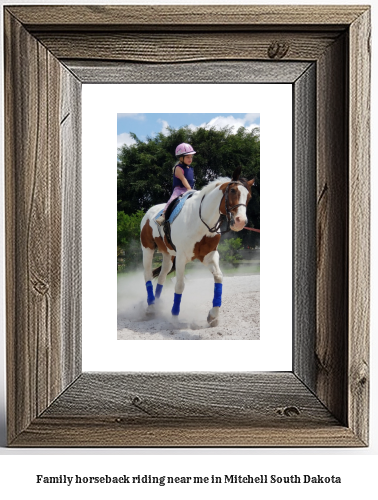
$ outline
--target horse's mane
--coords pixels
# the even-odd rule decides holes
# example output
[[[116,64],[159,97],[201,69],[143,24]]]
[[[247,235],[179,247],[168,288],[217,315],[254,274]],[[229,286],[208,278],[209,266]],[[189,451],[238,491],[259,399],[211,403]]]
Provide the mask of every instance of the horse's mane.
[[[212,181],[201,189],[200,193],[204,195],[210,192],[222,184],[230,182],[231,179],[227,177],[221,177]]]

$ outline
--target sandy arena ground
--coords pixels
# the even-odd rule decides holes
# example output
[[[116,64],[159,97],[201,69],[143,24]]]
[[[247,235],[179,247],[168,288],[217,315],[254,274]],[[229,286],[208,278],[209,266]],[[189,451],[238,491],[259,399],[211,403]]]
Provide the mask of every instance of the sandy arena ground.
[[[176,321],[172,316],[171,312],[174,290],[174,278],[168,278],[161,297],[155,304],[155,314],[152,318],[146,315],[147,303],[142,271],[126,278],[121,275],[118,280],[118,329],[117,336],[119,340],[258,340],[260,336],[260,275],[255,275],[224,277],[222,303],[219,324],[215,327],[209,327],[206,320],[208,312],[212,305],[214,281],[212,275],[206,277],[207,269],[204,274],[190,274],[185,281],[185,288],[182,299],[180,315]]]

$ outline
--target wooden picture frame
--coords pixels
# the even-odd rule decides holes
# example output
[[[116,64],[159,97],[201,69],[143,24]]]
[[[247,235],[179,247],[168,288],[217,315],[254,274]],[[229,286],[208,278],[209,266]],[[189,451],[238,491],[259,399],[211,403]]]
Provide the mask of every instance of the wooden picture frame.
[[[369,341],[369,190],[370,8],[365,6],[60,6],[5,6],[5,129],[7,389],[8,445],[16,447],[139,446],[257,446],[368,446]],[[81,373],[80,147],[81,84],[87,82],[155,82],[185,81],[180,67],[191,64],[193,82],[288,82],[293,85],[294,119],[294,227],[293,370],[280,373]]]

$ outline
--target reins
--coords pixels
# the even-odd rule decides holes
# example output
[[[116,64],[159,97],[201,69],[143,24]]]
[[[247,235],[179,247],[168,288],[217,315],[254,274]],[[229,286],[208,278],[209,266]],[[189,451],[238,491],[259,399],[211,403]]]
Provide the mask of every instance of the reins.
[[[242,182],[238,181],[230,181],[227,186],[220,202],[219,207],[219,211],[220,215],[217,221],[211,229],[206,222],[202,219],[201,210],[202,203],[206,195],[203,196],[199,207],[199,217],[203,223],[211,233],[216,232],[219,234],[223,234],[230,231],[231,213],[234,209],[240,206],[248,206],[245,204],[239,204],[229,207],[229,203],[228,198],[230,186],[233,184],[238,184],[246,187]],[[220,229],[221,225],[226,217],[227,223],[227,229],[224,231],[217,231]],[[225,202],[226,214],[222,214],[220,209],[222,202],[225,197]]]

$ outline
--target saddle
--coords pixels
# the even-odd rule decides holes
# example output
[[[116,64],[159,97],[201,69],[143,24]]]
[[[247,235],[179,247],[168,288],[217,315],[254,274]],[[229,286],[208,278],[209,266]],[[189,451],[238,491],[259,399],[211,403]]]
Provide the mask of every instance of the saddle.
[[[176,252],[176,248],[172,241],[171,236],[171,225],[181,211],[183,207],[185,202],[194,194],[194,191],[190,191],[181,195],[175,199],[169,204],[165,213],[165,221],[163,225],[163,230],[168,242]],[[154,220],[157,225],[160,236],[162,237],[161,231],[161,227],[156,223],[156,219],[159,218],[163,211],[163,209],[158,212],[159,213],[155,216]]]

